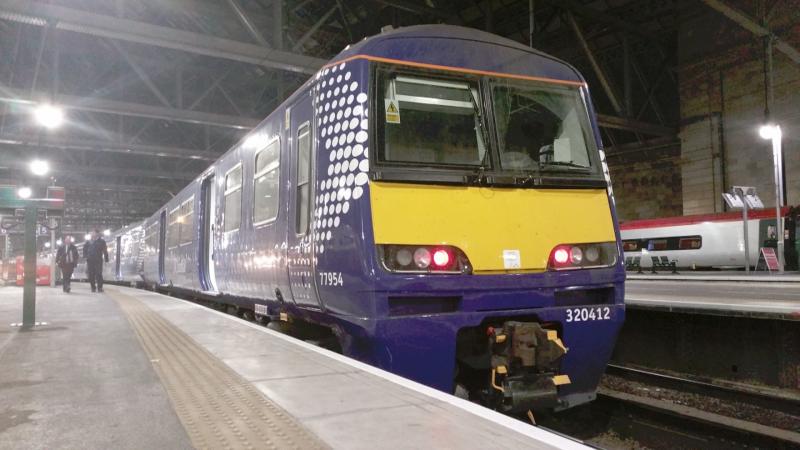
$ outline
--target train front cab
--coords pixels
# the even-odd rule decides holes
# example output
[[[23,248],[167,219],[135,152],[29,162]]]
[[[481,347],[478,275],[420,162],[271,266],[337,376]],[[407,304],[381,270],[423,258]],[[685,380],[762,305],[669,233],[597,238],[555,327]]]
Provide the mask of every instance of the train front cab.
[[[330,130],[326,120],[319,121],[319,186],[314,224],[317,251],[318,290],[324,309],[345,319],[340,335],[344,353],[450,393],[459,387],[501,411],[567,407],[592,400],[624,317],[623,290],[624,277],[610,191],[583,82],[518,78],[428,68],[398,62],[355,60],[325,70],[314,92],[320,117],[327,117],[327,105],[332,104]],[[337,80],[336,69],[371,77],[369,130],[338,150],[330,136],[336,116],[336,97],[328,101],[336,83],[321,86],[321,80]],[[346,168],[348,156],[356,156],[355,188],[351,190]],[[334,230],[333,241],[325,230],[335,215],[335,225],[349,231]],[[347,188],[330,189],[330,179],[346,183]]]

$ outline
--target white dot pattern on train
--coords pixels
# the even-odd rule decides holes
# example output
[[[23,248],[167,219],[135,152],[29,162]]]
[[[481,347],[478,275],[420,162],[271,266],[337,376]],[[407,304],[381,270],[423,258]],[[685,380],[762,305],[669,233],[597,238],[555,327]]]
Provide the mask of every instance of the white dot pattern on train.
[[[324,253],[326,244],[333,238],[333,233],[340,225],[352,207],[352,203],[363,197],[368,179],[369,162],[368,155],[368,115],[366,87],[353,79],[351,71],[345,71],[346,63],[342,63],[323,70],[317,74],[317,83],[314,93],[314,100],[317,113],[317,126],[320,134],[319,157],[328,159],[327,170],[319,175],[315,201],[314,222],[314,236],[317,254]]]

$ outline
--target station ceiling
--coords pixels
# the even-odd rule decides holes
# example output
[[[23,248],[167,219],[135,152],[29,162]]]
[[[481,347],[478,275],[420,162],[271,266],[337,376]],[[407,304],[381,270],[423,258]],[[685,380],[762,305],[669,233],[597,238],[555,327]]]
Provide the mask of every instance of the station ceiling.
[[[585,75],[593,92],[607,149],[676,141],[678,102],[676,69],[678,0],[485,0],[469,1],[443,0],[0,0],[0,183],[27,184],[38,182],[27,173],[26,164],[35,157],[49,160],[53,169],[51,182],[67,187],[67,231],[84,231],[93,227],[114,228],[149,215],[246,133],[323,64],[350,43],[380,32],[381,27],[436,23],[456,24],[489,31],[533,46],[572,63]],[[55,130],[44,130],[31,120],[31,108],[46,101],[66,107],[66,124]]]

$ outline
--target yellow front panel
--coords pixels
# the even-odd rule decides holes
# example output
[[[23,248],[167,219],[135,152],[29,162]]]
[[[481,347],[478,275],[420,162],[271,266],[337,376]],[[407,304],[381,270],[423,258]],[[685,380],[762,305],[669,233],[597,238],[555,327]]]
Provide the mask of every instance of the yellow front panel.
[[[528,189],[425,185],[381,182],[370,182],[370,193],[375,240],[376,244],[444,244],[457,246],[465,252],[476,273],[507,271],[502,253],[507,250],[519,250],[520,268],[513,271],[545,270],[551,249],[559,244],[615,241],[615,235],[607,195],[605,189]]]

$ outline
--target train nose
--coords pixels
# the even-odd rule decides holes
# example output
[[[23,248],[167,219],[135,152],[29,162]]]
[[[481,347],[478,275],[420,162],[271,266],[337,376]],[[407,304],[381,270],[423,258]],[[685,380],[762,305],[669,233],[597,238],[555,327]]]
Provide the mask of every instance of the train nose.
[[[422,185],[373,182],[370,186],[372,217],[376,244],[393,245],[450,245],[461,249],[469,260],[475,274],[506,273],[516,271],[545,271],[551,252],[557,245],[605,242],[614,242],[616,238],[606,191],[602,189],[525,189]]]

